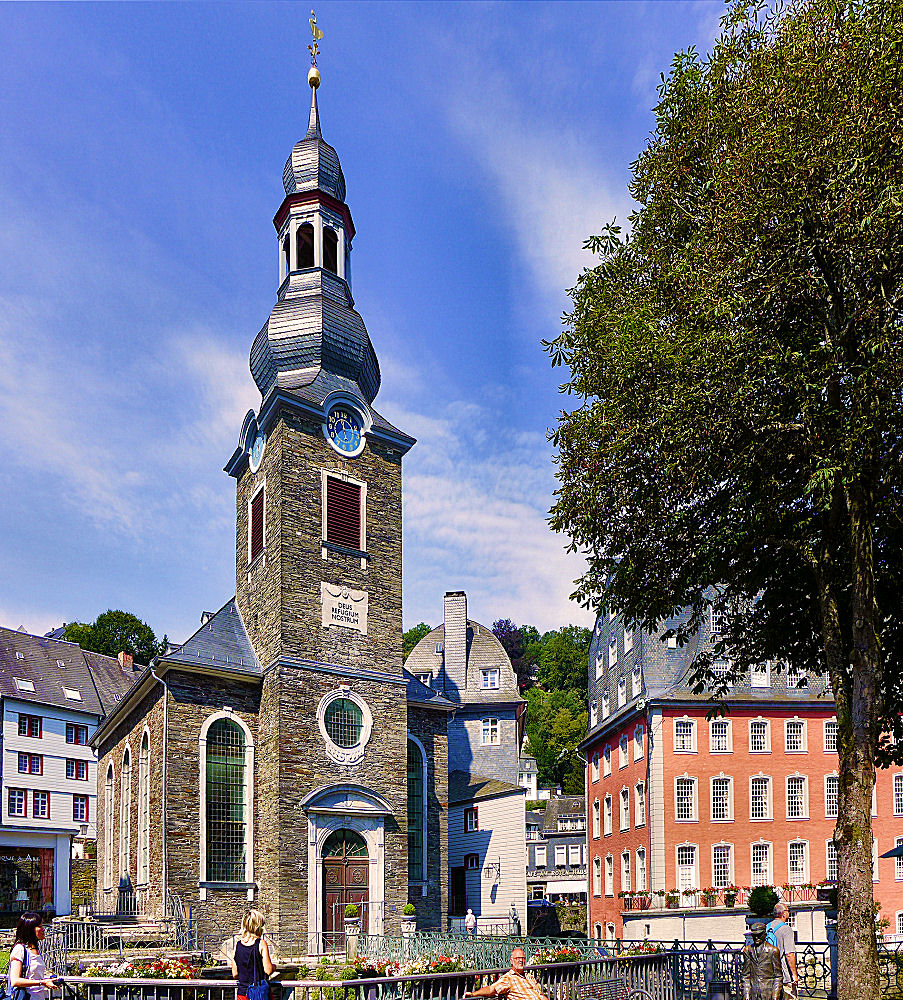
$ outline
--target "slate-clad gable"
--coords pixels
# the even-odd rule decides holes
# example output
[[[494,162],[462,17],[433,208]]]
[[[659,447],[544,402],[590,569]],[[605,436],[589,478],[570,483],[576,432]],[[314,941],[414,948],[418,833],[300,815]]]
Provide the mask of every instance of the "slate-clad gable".
[[[212,666],[241,673],[261,673],[260,666],[247,635],[242,619],[233,597],[205,623],[183,644],[166,655],[163,659],[199,665]]]

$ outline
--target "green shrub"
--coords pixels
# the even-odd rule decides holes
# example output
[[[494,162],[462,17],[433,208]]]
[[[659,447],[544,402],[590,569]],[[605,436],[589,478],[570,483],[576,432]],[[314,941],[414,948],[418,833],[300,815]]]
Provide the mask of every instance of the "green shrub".
[[[416,912],[414,904],[409,902],[403,907],[403,916],[414,916]]]
[[[766,886],[761,886],[753,889],[748,898],[748,904],[753,914],[763,917],[772,915],[776,904],[778,901],[778,895],[772,887]]]
[[[344,914],[345,918],[357,918],[359,915],[359,910],[356,904],[350,903],[345,906]]]

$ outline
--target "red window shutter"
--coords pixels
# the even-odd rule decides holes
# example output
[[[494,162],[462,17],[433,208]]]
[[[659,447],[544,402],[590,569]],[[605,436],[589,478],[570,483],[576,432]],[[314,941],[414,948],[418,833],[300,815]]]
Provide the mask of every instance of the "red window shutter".
[[[264,491],[262,490],[251,500],[250,521],[249,529],[250,533],[250,560],[252,561],[260,555],[264,546]]]
[[[326,478],[326,540],[333,543],[357,550],[361,548],[361,486],[331,477]]]

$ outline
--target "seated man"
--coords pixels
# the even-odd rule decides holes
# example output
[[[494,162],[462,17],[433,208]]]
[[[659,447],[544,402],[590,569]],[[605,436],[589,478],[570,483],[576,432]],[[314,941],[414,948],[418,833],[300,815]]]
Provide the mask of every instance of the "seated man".
[[[463,998],[476,997],[494,997],[499,996],[510,997],[510,1000],[546,1000],[546,997],[532,973],[525,973],[526,956],[523,948],[518,947],[512,951],[510,960],[511,968],[494,983],[464,994]]]

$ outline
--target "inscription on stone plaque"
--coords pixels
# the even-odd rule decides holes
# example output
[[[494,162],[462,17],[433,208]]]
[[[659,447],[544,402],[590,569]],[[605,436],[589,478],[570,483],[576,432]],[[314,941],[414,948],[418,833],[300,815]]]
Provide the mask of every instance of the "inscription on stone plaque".
[[[321,582],[322,623],[324,627],[333,626],[351,629],[367,635],[368,593]]]

